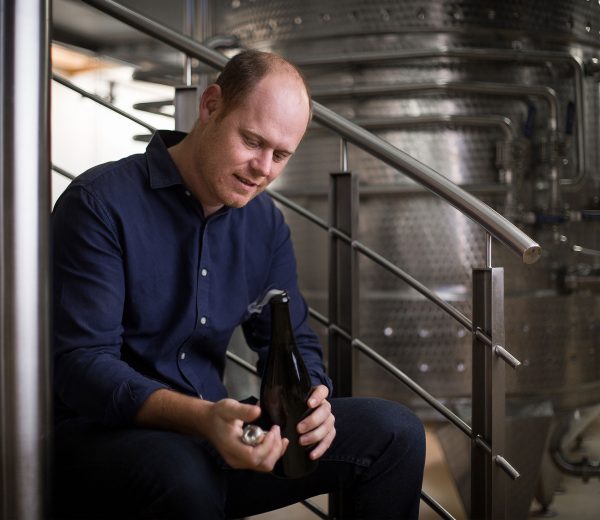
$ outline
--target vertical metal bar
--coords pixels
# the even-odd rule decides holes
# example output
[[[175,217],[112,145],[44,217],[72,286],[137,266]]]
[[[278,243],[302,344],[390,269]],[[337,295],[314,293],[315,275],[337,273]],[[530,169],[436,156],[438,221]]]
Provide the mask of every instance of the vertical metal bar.
[[[329,305],[329,320],[354,337],[358,336],[358,253],[347,243],[338,238],[334,233],[330,233]],[[358,178],[349,172],[331,173],[330,190],[330,224],[352,238],[356,235],[358,216]],[[353,349],[351,340],[337,333],[334,329],[330,327],[329,336],[328,369],[333,382],[333,393],[335,397],[352,396],[354,374],[353,367],[357,352]],[[346,502],[350,499],[340,491],[330,494],[329,503],[329,513],[331,518],[346,518],[348,509]]]
[[[0,519],[46,519],[49,421],[49,273],[48,221],[50,205],[49,184],[50,179],[48,98],[49,92],[49,0],[0,0],[0,274],[0,482],[1,488]]]
[[[494,462],[494,456],[503,454],[505,433],[505,368],[504,361],[494,354],[492,350],[474,335],[473,344],[472,393],[472,424],[473,434],[486,440],[491,447],[493,453],[489,454],[473,443],[471,451],[471,519],[504,519],[506,514],[506,477]],[[473,270],[473,330],[481,329],[491,337],[493,344],[504,345],[504,273],[502,268],[487,268]]]
[[[195,9],[195,0],[186,0],[185,15],[184,25],[185,25],[184,33],[192,38],[194,37],[194,27],[195,17],[194,13]],[[186,54],[184,64],[184,79],[185,85],[190,86],[192,83],[192,58]]]
[[[199,100],[200,92],[197,86],[189,85],[191,86],[179,86],[175,87],[174,107],[175,125],[175,130],[186,132],[191,131],[198,117],[199,109]]]
[[[488,233],[486,231],[486,267],[488,268],[492,268],[492,236]]]
[[[348,172],[348,144],[347,140],[342,138],[340,141],[340,172]]]

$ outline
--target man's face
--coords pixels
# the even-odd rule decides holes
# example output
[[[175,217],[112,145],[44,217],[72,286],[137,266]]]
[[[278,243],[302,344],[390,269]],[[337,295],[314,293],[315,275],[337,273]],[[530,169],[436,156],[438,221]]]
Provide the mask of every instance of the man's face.
[[[264,190],[281,172],[296,149],[307,127],[309,115],[308,98],[300,80],[295,75],[272,71],[264,77],[242,103],[232,109],[222,117],[222,104],[219,88],[215,87],[206,104],[202,102],[200,118],[202,126],[194,168],[195,191],[208,215],[223,205],[237,208],[242,207]]]

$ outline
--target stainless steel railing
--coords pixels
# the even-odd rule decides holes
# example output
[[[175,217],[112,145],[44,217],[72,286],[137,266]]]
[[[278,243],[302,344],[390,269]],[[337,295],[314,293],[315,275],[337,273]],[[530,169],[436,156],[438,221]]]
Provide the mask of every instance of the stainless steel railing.
[[[341,136],[344,146],[350,142],[406,174],[418,183],[438,195],[484,228],[488,233],[521,257],[525,263],[533,263],[539,258],[541,250],[537,244],[514,225],[483,203],[442,176],[363,128],[345,119],[322,105],[314,103],[314,120]],[[139,14],[110,0],[82,0],[117,18],[215,68],[221,68],[228,59],[206,47]],[[398,276],[433,302],[471,331],[477,339],[488,347],[492,347],[492,340],[483,330],[473,327],[473,322],[419,282],[375,252],[320,219],[281,195],[271,192],[271,196],[283,204],[298,212],[356,250]],[[330,330],[349,341],[354,348],[364,353],[413,390],[472,439],[474,445],[492,456],[492,446],[480,435],[475,435],[472,428],[459,418],[392,364],[383,358],[366,344],[320,314],[311,311],[311,315],[328,326]],[[494,463],[515,479],[519,474],[500,454],[494,454]],[[436,502],[424,492],[423,497],[443,518],[453,518]],[[228,357],[248,370],[256,372],[253,367],[230,352]],[[508,354],[503,347],[496,345],[493,353],[509,362],[509,355],[503,356],[499,348]],[[547,96],[553,106],[551,93],[540,91],[536,94]],[[491,254],[488,253],[488,265],[491,265]],[[325,518],[317,509],[316,514]]]
[[[314,103],[314,119],[340,136],[397,169],[445,200],[484,228],[499,241],[520,256],[525,263],[535,263],[541,254],[541,247],[528,236],[502,216],[473,196],[460,188],[437,172],[416,160],[387,142],[318,103]],[[111,0],[81,0],[86,3],[213,67],[220,69],[227,63],[227,57],[138,13]]]

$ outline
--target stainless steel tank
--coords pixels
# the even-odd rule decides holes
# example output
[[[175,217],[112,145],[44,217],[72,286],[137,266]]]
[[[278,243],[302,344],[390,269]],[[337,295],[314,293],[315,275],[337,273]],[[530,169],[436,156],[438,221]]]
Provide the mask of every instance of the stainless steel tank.
[[[215,31],[238,36],[244,46],[279,52],[302,66],[317,100],[362,124],[470,191],[520,225],[544,247],[543,260],[530,267],[499,247],[494,248],[493,265],[506,267],[506,345],[526,365],[522,371],[508,374],[508,396],[522,401],[549,399],[558,410],[600,402],[600,257],[598,125],[599,119],[597,69],[600,44],[600,4],[589,0],[505,1],[334,1],[233,0],[215,3]],[[359,239],[441,294],[469,316],[471,312],[471,269],[484,265],[485,241],[483,231],[457,212],[382,163],[351,147],[349,168],[360,176],[361,198]],[[360,337],[439,398],[457,402],[471,394],[471,334],[401,282],[363,258],[361,266],[361,298]],[[311,130],[276,188],[326,219],[328,173],[339,169],[339,140],[319,127]],[[327,236],[286,210],[293,233],[303,289],[311,305],[326,314]],[[409,391],[366,358],[359,363],[360,383],[357,393],[383,396],[418,404]],[[323,60],[337,54],[337,62]]]

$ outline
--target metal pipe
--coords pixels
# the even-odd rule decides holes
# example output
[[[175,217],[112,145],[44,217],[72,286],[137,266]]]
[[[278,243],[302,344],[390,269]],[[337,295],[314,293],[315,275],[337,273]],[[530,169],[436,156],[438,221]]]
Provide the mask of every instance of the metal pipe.
[[[541,247],[506,219],[474,197],[465,192],[443,176],[408,155],[318,103],[314,103],[313,112],[315,120],[393,167],[402,171],[414,180],[442,198],[488,230],[491,234],[521,257],[525,263],[534,263],[540,257]],[[82,0],[86,3],[140,30],[218,69],[222,68],[228,60],[225,56],[197,42],[110,0]]]
[[[56,74],[52,74],[52,80],[76,92],[82,96],[92,100],[97,103],[142,126],[149,130],[151,132],[156,132],[155,128],[134,116],[120,109],[111,103],[107,102],[102,98],[94,94],[92,94],[84,90],[62,77]]]
[[[503,116],[492,115],[432,114],[425,114],[417,116],[397,116],[386,118],[359,118],[352,121],[356,124],[368,130],[396,130],[402,127],[407,127],[437,124],[453,124],[467,126],[481,127],[496,126],[500,128],[507,139],[516,139],[516,131],[510,118]]]
[[[136,29],[173,47],[189,55],[198,59],[216,69],[222,69],[229,59],[224,55],[197,42],[188,36],[184,35],[137,12],[131,9],[111,0],[81,0],[84,2]]]
[[[194,39],[194,27],[195,5],[195,0],[186,0],[185,13],[185,32],[190,38]],[[186,86],[192,86],[192,57],[185,53],[184,60],[184,81]]]
[[[401,381],[426,402],[461,430],[469,437],[473,436],[472,428],[468,424],[455,414],[419,385],[411,379],[402,371],[359,339],[354,339],[351,344],[362,352],[395,377]]]
[[[490,234],[486,232],[486,267],[491,269],[492,265],[492,238]]]
[[[258,376],[258,372],[256,368],[251,364],[227,349],[226,353],[226,357],[235,363],[242,368],[251,373]]]
[[[419,60],[441,58],[453,58],[537,64],[552,63],[567,63],[573,70],[576,117],[575,118],[577,137],[577,168],[576,175],[571,179],[561,179],[560,184],[566,186],[579,186],[587,175],[585,145],[586,130],[585,125],[585,98],[583,78],[584,74],[584,65],[581,59],[573,55],[559,52],[548,51],[489,49],[475,49],[471,48],[453,49],[444,47],[439,49],[396,51],[378,51],[347,54],[325,55],[304,59],[300,58],[294,61],[300,67],[335,65],[342,66],[356,64],[393,62],[409,60]]]
[[[344,139],[340,139],[340,172],[348,172],[348,142]]]
[[[425,491],[421,490],[421,499],[430,507],[442,518],[446,520],[456,520],[446,509],[429,495]]]
[[[49,136],[49,0],[0,0],[0,7],[0,331],[0,487],[2,491],[0,517],[4,519],[37,520],[47,517],[50,414],[49,365],[49,244],[48,222],[50,209]]]
[[[385,96],[403,94],[434,92],[441,90],[445,91],[513,97],[518,96],[535,96],[543,98],[548,104],[550,109],[549,126],[550,130],[555,132],[558,128],[559,108],[557,94],[553,89],[546,86],[505,84],[501,83],[467,82],[434,81],[430,82],[400,84],[344,86],[332,88],[328,87],[314,88],[311,92],[314,99],[336,99],[343,96]]]
[[[51,168],[51,169],[55,171],[59,174],[71,180],[75,180],[76,176],[59,167],[53,164],[52,163]]]

